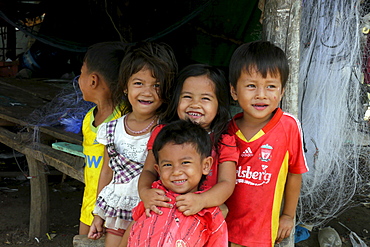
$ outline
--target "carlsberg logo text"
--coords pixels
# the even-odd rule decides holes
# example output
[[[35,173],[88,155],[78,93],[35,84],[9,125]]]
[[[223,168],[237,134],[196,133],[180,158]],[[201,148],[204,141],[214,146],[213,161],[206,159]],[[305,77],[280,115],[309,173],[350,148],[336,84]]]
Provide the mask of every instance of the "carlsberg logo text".
[[[244,178],[254,180],[263,181],[264,184],[268,184],[270,181],[271,177],[271,173],[267,173],[266,170],[260,171],[251,171],[251,167],[249,166],[248,165],[246,170],[242,170],[242,167],[239,167],[237,171],[237,178]]]

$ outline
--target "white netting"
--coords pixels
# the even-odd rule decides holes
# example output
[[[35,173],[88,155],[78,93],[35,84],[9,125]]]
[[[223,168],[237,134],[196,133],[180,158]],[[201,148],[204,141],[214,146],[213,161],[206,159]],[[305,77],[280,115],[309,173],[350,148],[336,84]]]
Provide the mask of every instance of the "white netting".
[[[367,126],[363,119],[365,111],[366,96],[362,82],[362,39],[364,35],[360,29],[363,22],[364,5],[358,0],[337,0],[333,1],[321,0],[304,0],[302,4],[301,35],[300,88],[300,117],[304,134],[305,146],[307,150],[306,156],[310,171],[303,175],[302,191],[298,209],[298,217],[300,222],[314,226],[323,224],[338,214],[347,207],[353,205],[353,196],[367,187],[368,171],[366,162],[369,150],[365,138],[370,135],[366,131]]]

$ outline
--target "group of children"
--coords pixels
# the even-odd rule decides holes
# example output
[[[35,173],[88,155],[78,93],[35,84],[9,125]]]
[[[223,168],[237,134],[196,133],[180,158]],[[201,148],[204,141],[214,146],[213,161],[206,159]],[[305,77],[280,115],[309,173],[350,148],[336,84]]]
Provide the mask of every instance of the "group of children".
[[[164,43],[145,42],[132,45],[123,45],[118,42],[99,43],[90,47],[85,56],[79,79],[79,84],[85,100],[93,102],[97,105],[87,113],[83,123],[85,166],[85,188],[80,220],[80,234],[87,234],[90,239],[99,239],[105,233],[105,246],[244,246],[255,247],[274,246],[292,234],[295,224],[295,214],[301,186],[301,174],[308,171],[304,156],[300,125],[294,117],[282,111],[279,105],[289,73],[288,61],[283,51],[270,42],[258,41],[241,45],[234,53],[230,61],[228,82],[221,70],[205,64],[191,64],[177,73],[177,63],[172,49]],[[230,97],[239,102],[242,112],[231,118],[230,113]]]

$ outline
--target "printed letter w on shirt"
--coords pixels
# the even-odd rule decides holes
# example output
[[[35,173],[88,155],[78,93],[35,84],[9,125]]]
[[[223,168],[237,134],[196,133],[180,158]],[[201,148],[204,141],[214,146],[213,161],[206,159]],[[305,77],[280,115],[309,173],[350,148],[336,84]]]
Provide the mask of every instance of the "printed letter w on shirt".
[[[104,156],[94,156],[86,155],[85,161],[90,168],[94,165],[95,168],[98,168],[101,161],[103,157]]]

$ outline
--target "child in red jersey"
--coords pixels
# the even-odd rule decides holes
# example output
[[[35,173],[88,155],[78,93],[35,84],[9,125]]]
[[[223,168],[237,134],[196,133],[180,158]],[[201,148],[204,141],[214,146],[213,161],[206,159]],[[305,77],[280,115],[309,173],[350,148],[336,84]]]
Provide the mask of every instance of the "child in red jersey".
[[[212,165],[213,158],[211,156],[212,147],[210,138],[207,132],[199,125],[189,121],[179,120],[167,125],[160,131],[155,140],[152,150],[156,161],[155,168],[160,176],[160,180],[153,183],[152,187],[164,191],[165,195],[171,199],[172,208],[162,207],[158,207],[162,211],[162,215],[154,214],[150,217],[146,217],[144,203],[140,202],[133,212],[134,221],[131,226],[128,246],[133,247],[141,246],[146,247],[159,246],[163,247],[182,246],[193,246],[191,247],[212,246],[225,247],[228,245],[227,238],[227,229],[226,224],[219,207],[212,207],[204,209],[193,215],[186,216],[180,211],[175,203],[177,196],[188,193],[193,193],[200,194],[204,191],[199,191],[201,182],[209,172]],[[122,242],[120,246],[126,246],[126,242]],[[124,239],[128,237],[125,233]]]
[[[236,175],[236,185],[233,193],[226,203],[229,209],[229,213],[226,218],[231,246],[271,247],[281,242],[290,235],[294,228],[296,211],[301,185],[302,173],[309,171],[304,156],[302,137],[300,125],[296,118],[282,111],[278,106],[284,92],[284,87],[289,75],[289,68],[286,56],[282,50],[269,42],[258,41],[241,45],[233,54],[229,68],[229,78],[231,85],[231,92],[233,99],[237,100],[243,111],[235,116],[229,125],[229,133],[235,135],[237,145],[240,152]]]
[[[171,207],[172,205],[167,197],[163,196],[163,191],[151,188],[152,183],[158,179],[158,174],[154,167],[155,161],[151,149],[157,133],[165,124],[180,119],[184,120],[188,119],[199,124],[208,132],[211,138],[213,147],[212,155],[213,159],[213,164],[204,185],[213,187],[205,193],[199,194],[189,193],[180,196],[176,198],[176,204],[185,215],[192,215],[197,213],[204,208],[217,206],[221,206],[224,214],[228,211],[223,203],[232,194],[235,184],[235,166],[238,159],[238,152],[235,142],[234,136],[226,133],[230,115],[229,111],[230,107],[230,88],[222,71],[214,67],[204,64],[192,64],[182,69],[177,77],[176,84],[172,98],[161,125],[157,126],[153,131],[148,143],[148,153],[140,179],[138,184],[140,197],[144,203],[148,217],[152,211],[160,215],[161,211],[156,207]]]

